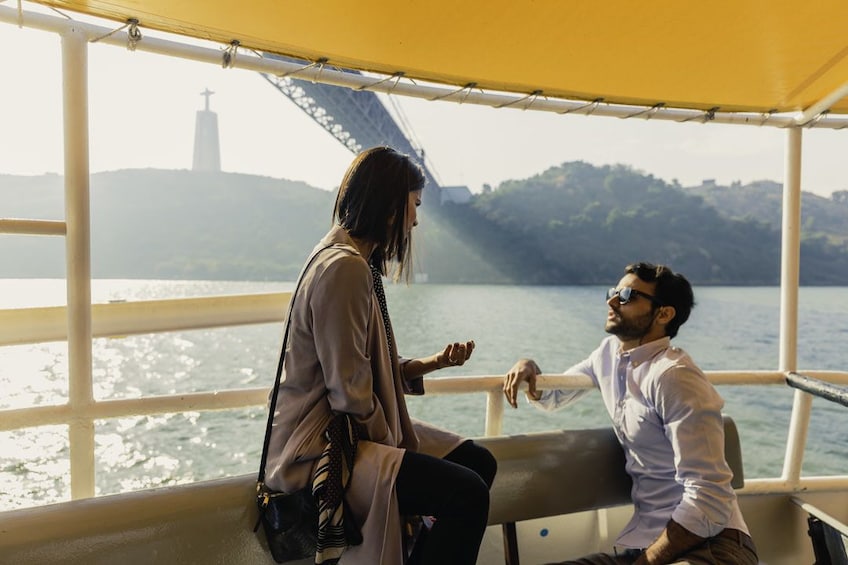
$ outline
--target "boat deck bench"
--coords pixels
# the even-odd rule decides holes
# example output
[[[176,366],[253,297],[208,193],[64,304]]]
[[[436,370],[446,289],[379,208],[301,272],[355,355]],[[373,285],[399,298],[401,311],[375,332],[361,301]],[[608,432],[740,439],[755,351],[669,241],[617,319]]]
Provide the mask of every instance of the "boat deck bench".
[[[518,565],[519,558],[515,522],[630,504],[631,480],[625,471],[624,454],[611,427],[598,429],[565,430],[479,439],[498,459],[498,471],[492,490],[489,525],[502,524],[506,565]],[[724,416],[725,456],[734,474],[732,484],[735,489],[744,487],[741,449],[737,428],[730,417]]]
[[[21,565],[46,563],[104,565],[118,562],[130,564],[231,564],[273,564],[272,558],[252,530],[257,515],[254,500],[255,474],[217,480],[99,497],[0,513],[0,562]],[[491,497],[490,525],[502,525],[506,563],[518,564],[518,550],[515,532],[515,522],[630,503],[630,480],[624,470],[624,456],[611,429],[600,429],[556,431],[477,439],[494,453],[499,466]],[[734,487],[742,487],[742,469],[738,438],[732,420],[725,420],[727,458],[734,472]]]

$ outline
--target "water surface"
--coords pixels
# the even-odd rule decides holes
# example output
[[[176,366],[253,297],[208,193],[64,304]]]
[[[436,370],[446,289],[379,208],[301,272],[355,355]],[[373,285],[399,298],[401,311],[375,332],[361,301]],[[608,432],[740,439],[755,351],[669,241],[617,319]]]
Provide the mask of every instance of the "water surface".
[[[420,284],[387,286],[387,296],[401,354],[412,357],[433,354],[450,341],[474,339],[478,348],[466,367],[441,371],[438,376],[502,374],[520,357],[533,357],[547,373],[561,372],[587,355],[604,336],[604,287],[540,287]],[[96,491],[101,494],[256,472],[266,422],[264,408],[227,411],[131,417],[96,422]],[[94,340],[94,394],[97,399],[135,398],[139,396],[269,386],[273,383],[282,332],[281,323]],[[779,356],[778,288],[709,287],[696,289],[697,307],[675,340],[706,370],[755,369],[776,370]],[[49,426],[0,433],[0,510],[69,499],[68,454],[66,426]],[[726,401],[725,412],[734,418],[740,430],[746,478],[777,476],[781,471],[793,391],[785,386],[719,387]],[[0,409],[65,402],[68,392],[66,342],[0,348]],[[798,368],[844,371],[848,364],[848,288],[802,288],[800,295]],[[292,283],[94,280],[91,297],[96,302],[291,290]],[[846,473],[848,409],[815,398],[803,471],[809,474]],[[483,394],[408,398],[411,414],[470,436],[483,435],[486,402]],[[504,433],[601,426],[610,424],[595,393],[554,415],[539,412],[526,405],[506,410]],[[0,308],[65,304],[64,280],[0,280]]]

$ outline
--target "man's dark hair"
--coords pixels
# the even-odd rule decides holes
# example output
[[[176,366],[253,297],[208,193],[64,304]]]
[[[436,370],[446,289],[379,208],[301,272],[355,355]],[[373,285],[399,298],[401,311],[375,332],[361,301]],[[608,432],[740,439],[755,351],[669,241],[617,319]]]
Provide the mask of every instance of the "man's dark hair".
[[[668,267],[664,265],[656,265],[645,262],[640,262],[628,265],[625,269],[625,274],[634,274],[641,280],[648,283],[655,283],[655,297],[661,305],[674,307],[676,313],[674,317],[666,326],[666,335],[671,338],[676,336],[680,327],[687,321],[695,303],[693,290],[688,280],[682,275],[674,272]]]

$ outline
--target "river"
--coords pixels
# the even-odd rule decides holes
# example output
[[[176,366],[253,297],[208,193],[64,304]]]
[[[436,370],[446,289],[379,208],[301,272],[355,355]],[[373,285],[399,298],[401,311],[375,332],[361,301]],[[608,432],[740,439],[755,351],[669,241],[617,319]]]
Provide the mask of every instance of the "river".
[[[534,357],[545,372],[559,372],[586,356],[602,340],[605,315],[604,288],[413,284],[387,286],[387,298],[401,354],[410,357],[432,354],[451,341],[474,339],[478,347],[466,367],[441,371],[438,376],[503,374],[519,356]],[[264,409],[254,409],[132,417],[96,422],[96,491],[101,494],[256,472],[264,430]],[[282,330],[281,323],[168,333],[95,340],[93,361],[94,391],[97,400],[199,391],[268,386],[273,382]],[[776,287],[696,287],[696,308],[673,342],[688,351],[704,370],[778,369],[779,291]],[[0,510],[69,499],[67,429],[62,425],[0,433]],[[726,401],[725,412],[736,420],[741,436],[746,478],[778,476],[782,467],[793,390],[783,386],[718,387]],[[65,402],[68,392],[66,342],[0,347],[0,409]],[[843,371],[848,367],[848,288],[818,287],[800,290],[798,368]],[[94,280],[92,301],[133,300],[291,290],[292,283],[128,280]],[[848,473],[848,409],[815,398],[803,471],[808,474]],[[412,415],[472,436],[484,433],[485,396],[477,394],[408,399]],[[555,414],[545,414],[524,405],[505,414],[504,433],[609,425],[597,394],[593,394]],[[65,304],[64,280],[0,280],[0,308]]]

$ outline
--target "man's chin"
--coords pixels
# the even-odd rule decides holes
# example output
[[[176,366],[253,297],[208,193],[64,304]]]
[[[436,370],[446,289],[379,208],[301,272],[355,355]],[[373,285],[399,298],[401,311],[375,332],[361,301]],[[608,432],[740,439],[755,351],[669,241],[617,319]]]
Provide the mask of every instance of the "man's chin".
[[[605,332],[615,336],[622,340],[631,339],[633,336],[626,329],[621,327],[621,325],[614,322],[615,321],[611,321],[605,325]]]

